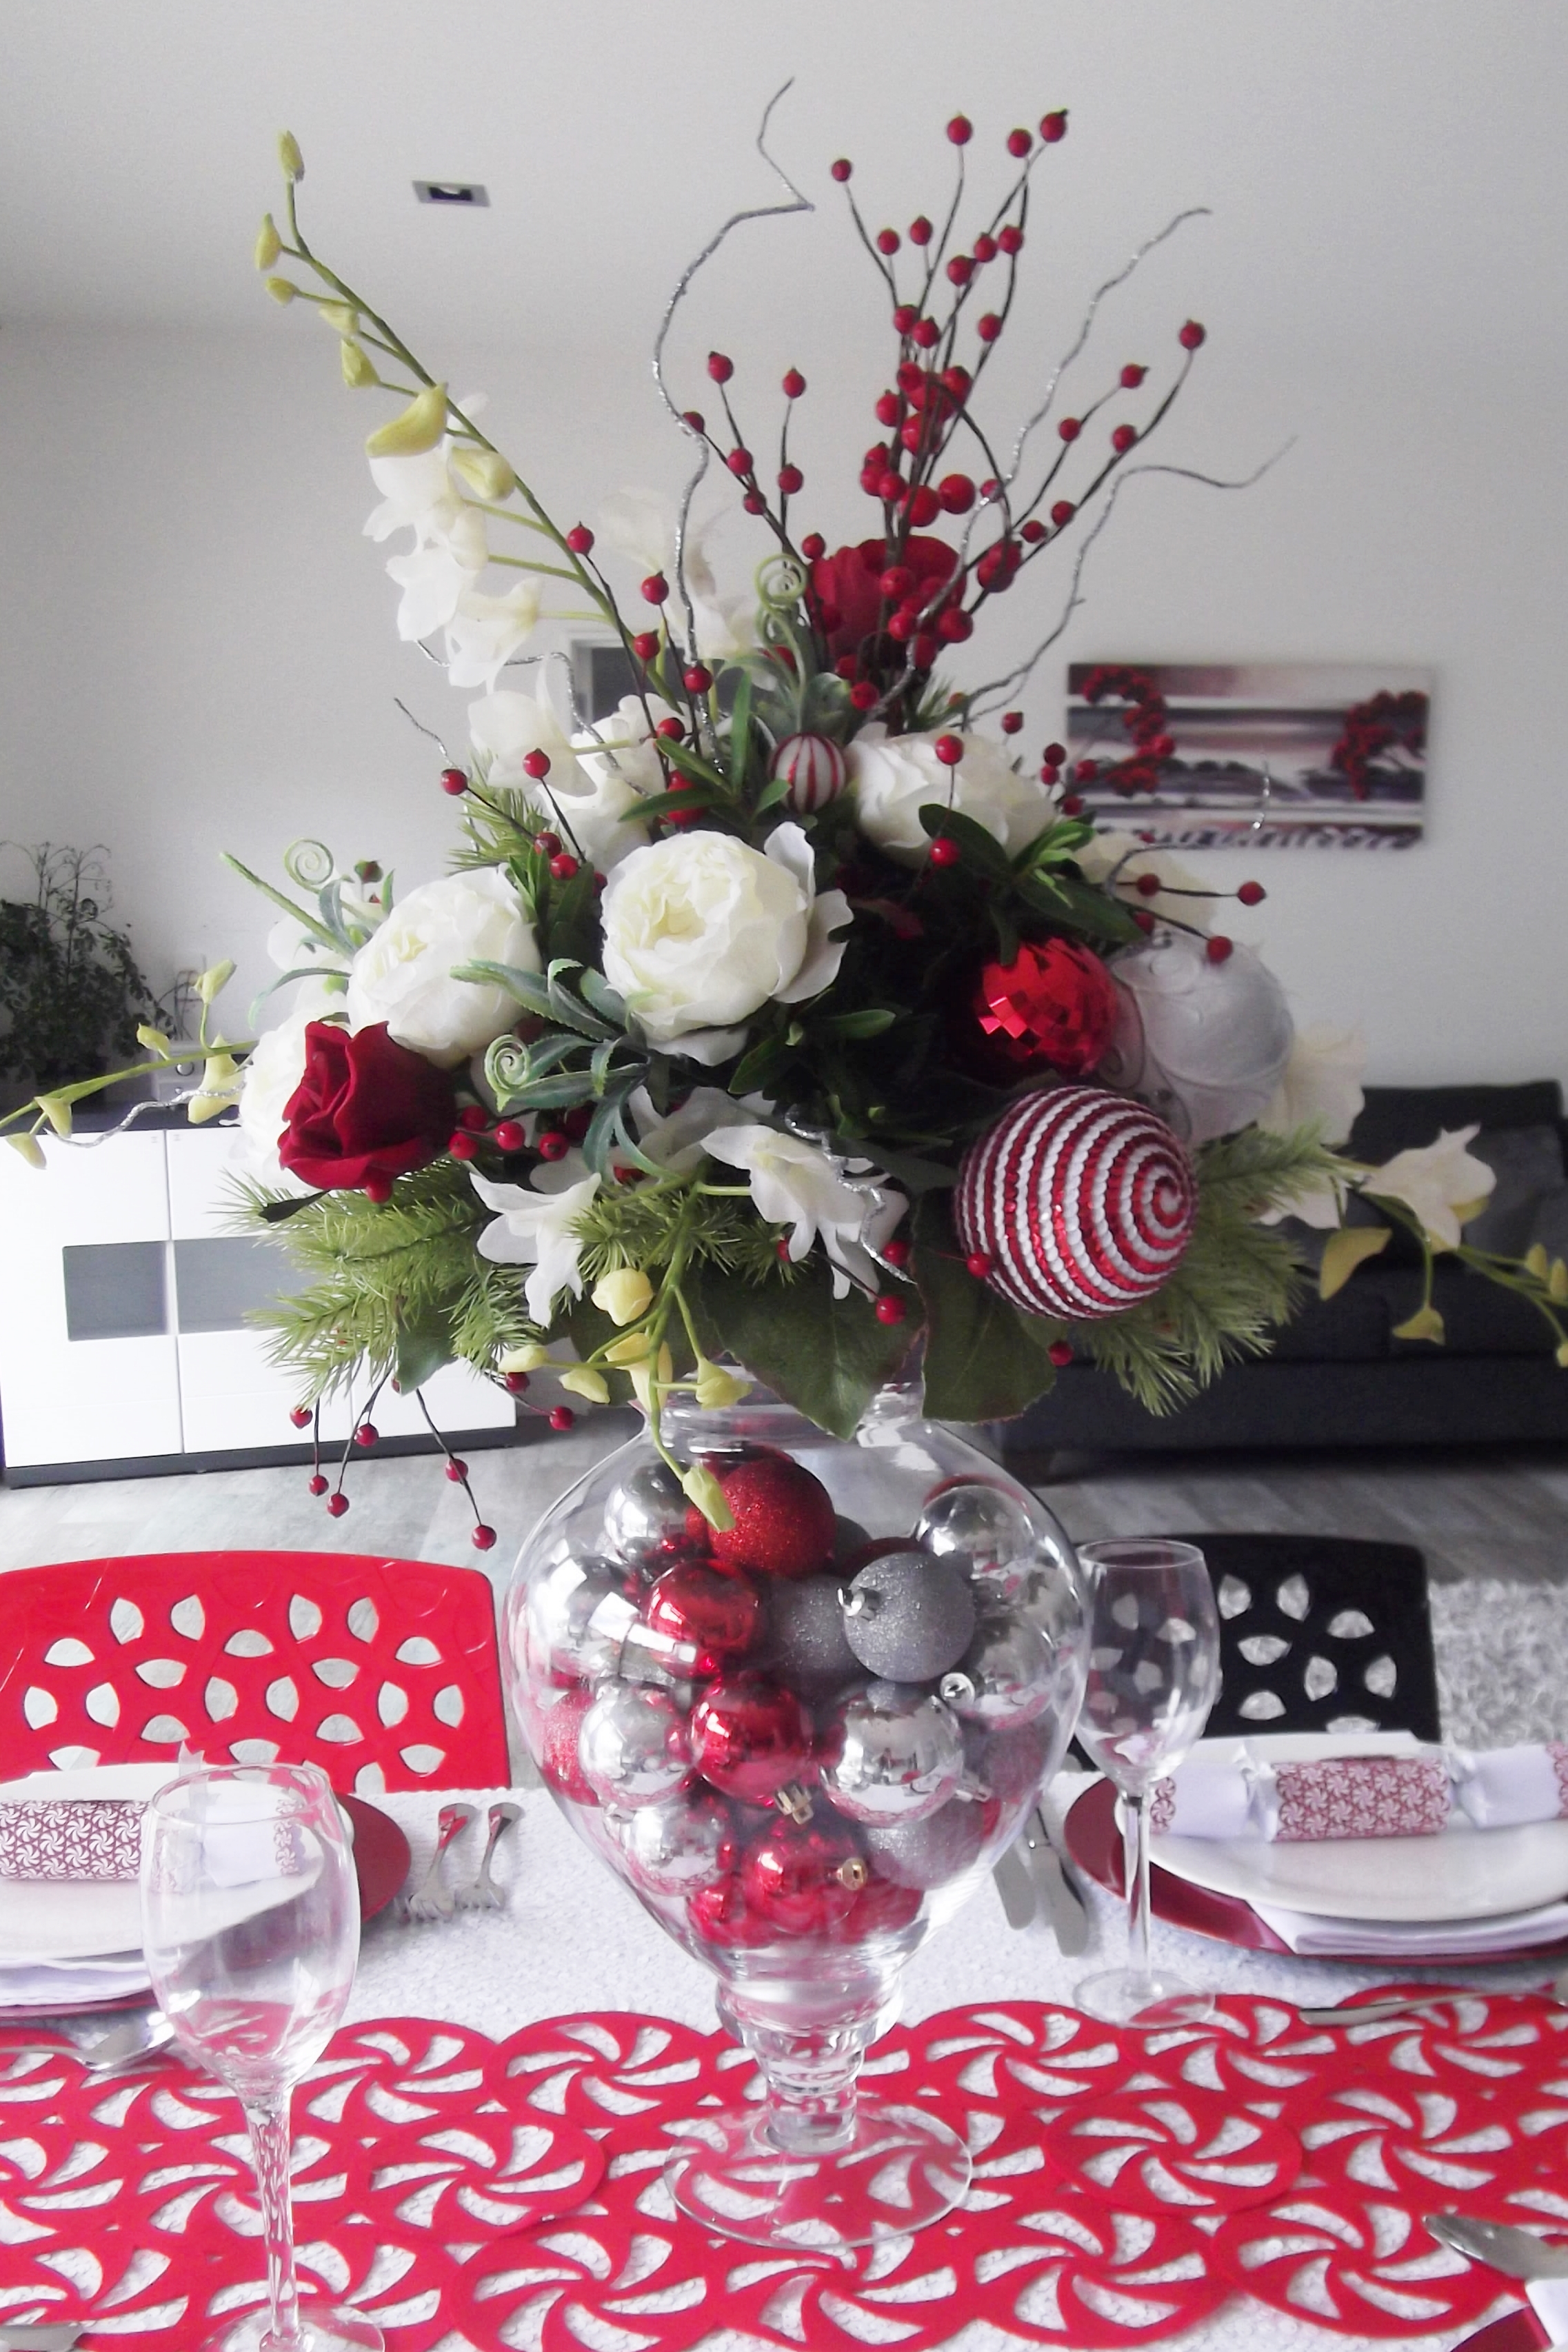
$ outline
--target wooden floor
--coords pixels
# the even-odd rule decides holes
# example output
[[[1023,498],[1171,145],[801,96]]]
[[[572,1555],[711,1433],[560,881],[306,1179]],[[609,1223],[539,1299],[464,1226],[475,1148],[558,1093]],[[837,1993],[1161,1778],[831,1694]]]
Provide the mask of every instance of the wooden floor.
[[[1074,1538],[1173,1529],[1279,1530],[1379,1537],[1417,1544],[1439,1582],[1476,1578],[1568,1585],[1568,1449],[1527,1448],[1313,1454],[1056,1456],[1039,1490]],[[301,1468],[266,1468],[0,1490],[0,1568],[127,1553],[227,1548],[341,1549],[473,1563],[467,1504],[432,1456],[354,1462],[349,1513],[335,1521],[308,1495]],[[588,1414],[569,1435],[530,1427],[514,1449],[474,1454],[470,1466],[480,1507],[500,1538],[482,1563],[502,1579],[531,1527],[563,1491],[635,1426],[628,1415]]]

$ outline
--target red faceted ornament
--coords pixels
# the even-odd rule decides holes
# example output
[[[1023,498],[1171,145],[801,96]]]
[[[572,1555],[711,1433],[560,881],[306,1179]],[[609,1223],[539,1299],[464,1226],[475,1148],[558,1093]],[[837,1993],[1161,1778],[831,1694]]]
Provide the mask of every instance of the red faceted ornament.
[[[973,1007],[975,1019],[996,1052],[1014,1068],[1026,1069],[1044,1064],[1072,1076],[1083,1076],[1096,1067],[1109,1046],[1118,1013],[1114,986],[1103,962],[1087,947],[1058,937],[1041,942],[1025,942],[1011,963],[990,962],[984,966]]]
[[[579,1752],[579,1735],[583,1720],[594,1702],[594,1693],[584,1685],[569,1690],[550,1710],[544,1720],[539,1758],[541,1772],[550,1787],[573,1802],[596,1807],[599,1800],[584,1775]]]
[[[753,1918],[785,1935],[821,1935],[844,1923],[868,1878],[868,1867],[847,1824],[823,1822],[799,1825],[781,1822],[749,1845],[742,1857],[740,1877],[746,1909]]]
[[[695,1504],[688,1510],[688,1534],[706,1538],[714,1556],[723,1564],[767,1575],[798,1577],[811,1574],[831,1563],[836,1547],[836,1516],[832,1499],[819,1480],[790,1456],[761,1451],[719,1473],[721,1486],[734,1523],[727,1531],[710,1530]]]
[[[721,1793],[767,1807],[782,1788],[811,1776],[812,1724],[799,1697],[792,1691],[756,1676],[739,1676],[710,1687],[693,1709],[689,1727],[689,1747],[698,1771]]]
[[[742,1570],[689,1559],[668,1569],[651,1587],[642,1608],[643,1623],[661,1641],[668,1641],[683,1654],[693,1652],[697,1674],[714,1674],[722,1661],[740,1656],[752,1645],[759,1628],[763,1610],[759,1590]]]
[[[1115,1315],[1161,1289],[1179,1264],[1191,1237],[1197,1202],[1192,1171],[1179,1140],[1165,1123],[1137,1101],[1092,1087],[1068,1086],[1023,1096],[970,1148],[961,1165],[954,1198],[954,1223],[964,1253],[984,1252],[994,1261],[988,1285],[1023,1311],[1082,1320]]]
[[[798,814],[811,814],[836,800],[843,791],[848,777],[846,756],[841,745],[820,734],[805,732],[790,735],[779,742],[770,763],[770,778],[785,782],[787,804]]]

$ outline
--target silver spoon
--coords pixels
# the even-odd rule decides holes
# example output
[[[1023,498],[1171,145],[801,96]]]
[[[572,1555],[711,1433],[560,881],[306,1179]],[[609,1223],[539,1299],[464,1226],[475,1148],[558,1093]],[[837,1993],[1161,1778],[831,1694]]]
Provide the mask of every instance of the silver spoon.
[[[1519,2280],[1568,2277],[1568,2247],[1550,2244],[1522,2228],[1475,2219],[1451,2212],[1423,2216],[1424,2225],[1434,2238],[1466,2256]]]
[[[143,2057],[163,2049],[174,2040],[174,2027],[163,2011],[154,2007],[138,2011],[80,2052],[82,2062],[92,2074],[101,2075],[125,2068]]]

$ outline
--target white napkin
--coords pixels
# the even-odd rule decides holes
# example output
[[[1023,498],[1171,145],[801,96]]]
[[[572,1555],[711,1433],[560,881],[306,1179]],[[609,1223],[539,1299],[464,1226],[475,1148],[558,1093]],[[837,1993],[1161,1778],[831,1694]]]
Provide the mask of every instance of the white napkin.
[[[1285,1836],[1324,1834],[1297,1794],[1292,1802],[1292,1780],[1316,1779],[1330,1790],[1348,1782],[1347,1767],[1368,1766],[1368,1759],[1350,1754],[1275,1762],[1244,1744],[1238,1748],[1227,1743],[1226,1752],[1205,1755],[1202,1745],[1154,1788],[1151,1823],[1157,1833],[1202,1839],[1274,1838],[1281,1834],[1282,1794]],[[1386,1750],[1373,1759],[1383,1771],[1409,1773],[1415,1759],[1443,1764],[1450,1786],[1448,1820],[1442,1827],[1504,1828],[1554,1819],[1568,1813],[1568,1748],[1560,1743],[1519,1746],[1487,1751],[1414,1746],[1408,1758],[1385,1762]],[[1369,1826],[1356,1834],[1437,1833],[1439,1822],[1410,1817],[1411,1793],[1406,1790],[1381,1830],[1373,1828],[1373,1809],[1363,1813]]]
[[[1482,1958],[1489,1953],[1531,1948],[1568,1937],[1568,1900],[1533,1909],[1467,1921],[1410,1922],[1354,1920],[1288,1909],[1253,1900],[1250,1907],[1294,1953],[1308,1957],[1391,1958],[1454,1954]]]
[[[0,1968],[0,2010],[35,2008],[45,2011],[86,2002],[108,2003],[130,1994],[151,1990],[151,1979],[140,1949],[99,1959]]]
[[[0,1908],[0,1971],[109,1958],[123,1969],[133,1963],[142,1984],[147,1981],[141,1959],[142,1931],[139,1890],[134,1883],[84,1884],[7,1881]],[[0,1800],[130,1797],[145,1802],[179,1773],[175,1760],[165,1764],[132,1765],[37,1773],[0,1785]],[[89,1998],[91,1993],[68,1994],[57,1985],[52,1989],[58,1999]],[[32,1997],[23,1991],[15,1996],[17,2005]],[[115,1990],[136,1989],[128,1981]]]
[[[1526,2283],[1525,2289],[1531,2306],[1554,2345],[1568,2337],[1568,2280],[1557,2278]]]

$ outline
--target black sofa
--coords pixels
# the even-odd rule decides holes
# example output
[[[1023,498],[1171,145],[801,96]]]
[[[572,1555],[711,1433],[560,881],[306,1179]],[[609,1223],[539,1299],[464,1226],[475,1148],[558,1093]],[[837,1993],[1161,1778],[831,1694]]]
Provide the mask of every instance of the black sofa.
[[[1446,1323],[1447,1345],[1396,1339],[1392,1333],[1420,1303],[1419,1251],[1399,1228],[1383,1255],[1362,1265],[1333,1299],[1310,1298],[1265,1358],[1236,1364],[1189,1405],[1164,1416],[1151,1415],[1089,1362],[1066,1366],[1050,1394],[993,1433],[1006,1455],[1039,1457],[1061,1451],[1195,1451],[1217,1448],[1453,1444],[1517,1441],[1568,1441],[1568,1370],[1557,1366],[1552,1334],[1539,1310],[1455,1263],[1439,1258],[1433,1298]],[[1481,1131],[1470,1149],[1492,1165],[1498,1181],[1486,1213],[1464,1230],[1468,1244],[1518,1256],[1538,1239],[1553,1256],[1568,1256],[1568,1129],[1556,1081],[1505,1087],[1370,1088],[1346,1150],[1374,1166],[1452,1129],[1479,1122]],[[1352,1215],[1382,1223],[1358,1202]],[[1323,1239],[1300,1232],[1307,1252]]]

